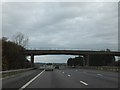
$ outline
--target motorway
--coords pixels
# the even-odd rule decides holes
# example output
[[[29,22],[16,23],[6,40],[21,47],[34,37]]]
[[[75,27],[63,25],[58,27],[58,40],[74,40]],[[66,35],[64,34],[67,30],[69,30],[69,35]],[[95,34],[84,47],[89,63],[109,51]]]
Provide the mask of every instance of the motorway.
[[[23,73],[15,75],[15,76],[7,78],[2,80],[2,87],[5,88],[16,88],[20,90],[23,90],[20,88],[118,88],[118,73],[116,72],[112,72],[102,71],[86,69],[79,69],[75,68],[73,69],[62,69],[58,70],[56,69],[53,71],[49,71],[39,70],[39,69],[27,71]]]

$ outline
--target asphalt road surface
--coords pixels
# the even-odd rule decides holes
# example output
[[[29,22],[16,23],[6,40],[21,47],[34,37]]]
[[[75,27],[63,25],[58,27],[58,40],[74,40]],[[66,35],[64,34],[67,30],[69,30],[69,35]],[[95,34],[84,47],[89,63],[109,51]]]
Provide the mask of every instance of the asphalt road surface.
[[[61,70],[47,71],[41,70],[37,69],[39,70],[35,70],[27,71],[27,72],[16,75],[10,78],[3,79],[2,81],[3,85],[2,83],[3,88],[16,88],[20,90],[22,90],[22,88],[118,88],[118,73],[116,72],[110,72],[94,70],[80,69],[65,69]]]

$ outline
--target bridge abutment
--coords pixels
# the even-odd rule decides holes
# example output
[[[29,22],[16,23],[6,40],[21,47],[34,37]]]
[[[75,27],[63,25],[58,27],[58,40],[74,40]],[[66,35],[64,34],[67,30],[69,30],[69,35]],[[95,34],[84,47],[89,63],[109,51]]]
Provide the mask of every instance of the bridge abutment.
[[[84,55],[83,64],[83,66],[89,66],[89,55]]]
[[[89,55],[87,55],[86,64],[86,66],[89,66]]]
[[[34,55],[32,53],[31,57],[31,61],[33,67],[34,65]]]
[[[85,56],[83,56],[83,66],[85,66],[86,65]]]

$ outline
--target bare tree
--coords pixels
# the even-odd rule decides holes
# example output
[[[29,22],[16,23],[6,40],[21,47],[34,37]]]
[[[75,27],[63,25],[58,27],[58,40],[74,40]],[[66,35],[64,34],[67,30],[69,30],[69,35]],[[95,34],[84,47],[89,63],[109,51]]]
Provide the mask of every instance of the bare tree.
[[[28,42],[28,37],[25,37],[25,35],[23,33],[19,32],[14,35],[13,36],[13,41],[17,44],[23,46],[25,48],[27,46]]]

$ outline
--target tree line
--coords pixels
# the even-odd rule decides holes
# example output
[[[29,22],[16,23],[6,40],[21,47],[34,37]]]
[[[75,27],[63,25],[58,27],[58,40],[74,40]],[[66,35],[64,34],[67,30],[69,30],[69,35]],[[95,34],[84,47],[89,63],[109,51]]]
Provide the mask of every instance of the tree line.
[[[4,37],[1,39],[2,43],[2,70],[8,70],[19,69],[31,67],[31,62],[29,62],[26,58],[25,53],[24,55],[25,49],[23,45],[22,47],[22,43],[20,43],[24,41],[22,39],[24,38],[22,34],[20,33],[16,35],[16,36],[20,35],[19,36],[17,39],[17,41],[15,42],[13,41],[8,40],[6,37]],[[22,37],[21,41],[18,40],[18,38],[20,39],[21,37],[22,35]],[[18,43],[20,44],[16,43],[16,42],[20,42]],[[25,43],[24,44],[25,46]]]
[[[70,66],[83,66],[83,57],[76,57],[74,58],[69,58],[67,62],[67,65]]]
[[[116,61],[115,62],[115,57],[110,55],[90,55],[89,58],[89,66],[119,66],[120,64],[120,60]],[[85,57],[84,57],[78,56],[80,57],[70,58],[67,60],[67,65],[70,66],[84,66],[85,62],[86,64],[86,59],[84,62]],[[110,52],[109,48],[108,50],[107,48],[106,51]]]

